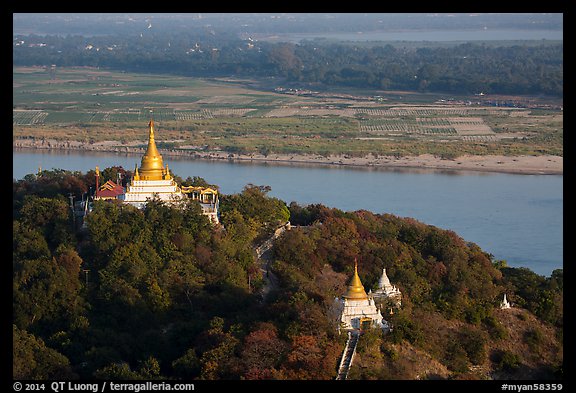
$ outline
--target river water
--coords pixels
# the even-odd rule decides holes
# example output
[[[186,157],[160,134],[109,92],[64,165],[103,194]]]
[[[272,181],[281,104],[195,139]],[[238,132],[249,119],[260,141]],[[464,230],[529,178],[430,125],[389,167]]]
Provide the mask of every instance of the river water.
[[[363,209],[378,213],[389,213],[403,217],[412,217],[427,224],[454,231],[467,241],[474,242],[497,259],[505,259],[509,266],[526,267],[541,275],[549,276],[553,270],[563,267],[563,175],[521,175],[473,172],[396,169],[366,169],[343,167],[257,164],[200,160],[186,158],[164,157],[172,172],[181,177],[200,176],[210,183],[219,185],[222,193],[228,194],[240,192],[246,184],[269,185],[273,190],[268,194],[288,202],[295,201],[302,205],[317,203],[347,211]],[[13,154],[13,177],[18,180],[30,173],[35,173],[40,165],[44,169],[60,168],[85,172],[98,166],[102,169],[118,164],[127,169],[133,169],[135,164],[140,164],[140,156],[110,153],[15,150]]]
[[[348,32],[310,33],[281,33],[265,36],[259,36],[260,40],[275,42],[286,42],[299,43],[305,40],[321,39],[322,38],[337,41],[375,41],[379,42],[384,41],[410,41],[447,42],[451,41],[458,42],[487,41],[514,40],[544,40],[563,41],[563,29],[554,30],[496,29],[447,30],[435,29],[431,30],[395,31],[373,31],[352,33]]]

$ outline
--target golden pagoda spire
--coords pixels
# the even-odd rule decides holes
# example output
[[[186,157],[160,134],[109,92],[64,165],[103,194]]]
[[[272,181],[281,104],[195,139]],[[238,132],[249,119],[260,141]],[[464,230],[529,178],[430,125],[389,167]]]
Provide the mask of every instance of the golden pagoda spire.
[[[135,165],[135,171],[133,176],[133,180],[137,181],[140,180],[139,172],[138,171],[138,167],[136,163]]]
[[[154,122],[152,119],[149,123],[149,137],[148,146],[145,154],[142,158],[141,165],[140,176],[142,180],[162,180],[164,170],[162,158],[156,147],[154,135]]]
[[[170,174],[168,164],[166,164],[166,167],[164,179],[167,180],[168,180],[172,178]]]
[[[350,300],[358,300],[369,299],[362,284],[357,270],[357,261],[355,258],[355,263],[354,274],[350,282],[347,293],[343,297]]]

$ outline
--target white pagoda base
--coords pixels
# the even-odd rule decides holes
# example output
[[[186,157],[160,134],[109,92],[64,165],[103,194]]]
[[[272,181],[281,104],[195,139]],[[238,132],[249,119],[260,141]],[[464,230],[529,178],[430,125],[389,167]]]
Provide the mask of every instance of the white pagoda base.
[[[340,308],[341,312],[340,323],[341,328],[345,330],[356,329],[361,329],[369,327],[379,327],[387,330],[389,327],[387,321],[383,319],[383,316],[376,306],[372,298],[365,299],[353,300],[343,298],[341,299],[337,299],[340,303]]]
[[[170,203],[178,203],[187,198],[185,194],[183,194],[173,179],[168,179],[166,180],[134,180],[128,186],[123,198],[122,197],[123,202],[141,208],[145,206],[148,200],[156,197],[162,201]]]

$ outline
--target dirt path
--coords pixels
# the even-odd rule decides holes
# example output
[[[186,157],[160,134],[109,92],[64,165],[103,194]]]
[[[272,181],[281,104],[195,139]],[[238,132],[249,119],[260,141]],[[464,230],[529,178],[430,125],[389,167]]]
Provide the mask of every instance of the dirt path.
[[[290,230],[291,226],[289,221],[287,223],[276,229],[273,235],[259,246],[255,250],[265,284],[262,290],[262,300],[265,301],[270,292],[277,287],[278,283],[277,277],[274,274],[270,269],[270,264],[273,260],[271,250],[273,245],[273,241],[283,235],[286,230]]]

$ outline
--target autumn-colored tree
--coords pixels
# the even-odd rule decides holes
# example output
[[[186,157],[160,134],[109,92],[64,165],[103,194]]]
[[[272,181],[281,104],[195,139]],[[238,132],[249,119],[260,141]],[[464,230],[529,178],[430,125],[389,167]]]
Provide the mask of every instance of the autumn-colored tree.
[[[13,189],[13,196],[14,206],[18,206],[22,199],[28,196],[34,196],[48,198],[53,198],[57,196],[61,196],[67,200],[71,193],[78,201],[88,191],[89,187],[94,184],[89,181],[94,177],[86,175],[84,177],[81,172],[57,169],[51,170],[43,170],[39,173],[26,175],[23,179],[14,182]]]
[[[334,267],[336,271],[341,271],[345,270],[350,271],[354,267],[350,264],[358,255],[360,250],[359,245],[360,240],[356,225],[349,219],[338,217],[329,217],[324,221],[322,226],[321,237],[318,242],[318,253],[329,263]]]
[[[337,343],[325,341],[326,336],[298,335],[291,338],[290,348],[285,362],[281,369],[281,373],[288,379],[332,379],[335,377],[337,365],[342,348]]]
[[[60,246],[56,251],[56,259],[57,263],[61,266],[67,271],[69,275],[71,280],[76,281],[78,280],[83,262],[82,258],[79,255],[76,250],[64,246]]]
[[[257,330],[253,331],[245,337],[241,354],[241,359],[243,367],[246,371],[243,375],[248,379],[267,379],[272,377],[276,369],[281,363],[289,344],[278,338],[276,326],[270,323],[261,323]]]
[[[322,351],[316,337],[311,335],[300,335],[292,337],[286,363],[285,366],[291,369],[295,376],[299,376],[305,379],[315,376],[317,366],[320,362],[322,358]]]

